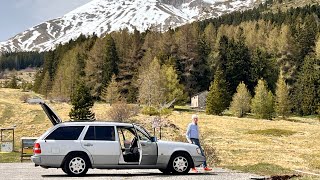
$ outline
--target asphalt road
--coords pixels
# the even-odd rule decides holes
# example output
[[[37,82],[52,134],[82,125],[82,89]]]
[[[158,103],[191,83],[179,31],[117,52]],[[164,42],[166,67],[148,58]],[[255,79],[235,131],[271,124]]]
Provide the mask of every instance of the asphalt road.
[[[62,179],[88,179],[92,180],[109,179],[140,179],[138,180],[155,179],[190,180],[200,180],[239,180],[262,179],[266,179],[266,178],[256,175],[238,172],[223,169],[219,168],[214,168],[212,172],[203,172],[199,167],[199,173],[190,173],[187,175],[164,175],[159,171],[155,169],[151,170],[141,169],[143,170],[105,170],[89,169],[87,176],[79,178],[73,177],[69,177],[60,169],[44,169],[40,167],[34,167],[34,164],[30,163],[2,163],[0,166],[0,180],[14,180],[21,179],[26,180],[48,179],[52,180],[57,179],[61,180]]]

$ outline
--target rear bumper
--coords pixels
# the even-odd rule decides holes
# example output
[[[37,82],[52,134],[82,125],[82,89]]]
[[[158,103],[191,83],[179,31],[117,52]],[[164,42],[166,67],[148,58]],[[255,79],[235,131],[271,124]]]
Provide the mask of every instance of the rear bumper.
[[[31,160],[34,164],[35,162],[35,165],[41,165],[41,158],[42,157],[38,156],[33,155],[32,157],[31,155]]]
[[[201,156],[193,156],[192,159],[193,157],[194,166],[196,167],[202,165],[200,164],[204,164],[202,163],[207,159],[205,157],[200,155]]]
[[[38,165],[43,167],[52,168],[57,168],[61,167],[61,166],[64,156],[51,156],[37,155],[33,155],[32,157],[31,155],[31,160],[36,166]]]

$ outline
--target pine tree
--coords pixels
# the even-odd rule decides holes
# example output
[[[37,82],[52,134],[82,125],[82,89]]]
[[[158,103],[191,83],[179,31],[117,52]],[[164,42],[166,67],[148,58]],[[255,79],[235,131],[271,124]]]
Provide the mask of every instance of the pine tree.
[[[90,94],[90,89],[85,85],[86,84],[82,81],[78,83],[76,89],[72,95],[71,98],[71,102],[73,106],[69,114],[69,117],[73,120],[77,121],[78,120],[83,121],[90,120],[88,121],[95,120],[95,114],[89,110],[93,107],[94,103],[93,97]]]
[[[230,102],[230,98],[229,93],[227,89],[227,83],[221,70],[217,70],[214,77],[214,81],[211,84],[207,98],[206,105],[206,113],[209,114],[221,115],[224,110],[228,107]]]
[[[178,75],[177,75],[176,71],[173,66],[171,66],[163,65],[161,68],[163,76],[165,77],[163,86],[165,89],[165,94],[166,102],[172,102],[175,98],[177,102],[182,102],[186,100],[187,99],[187,95],[184,92],[184,87],[183,85],[179,83]]]
[[[294,98],[293,96],[295,109],[300,115],[311,115],[316,114],[317,106],[320,102],[320,59],[315,58],[311,56],[307,56],[304,61],[302,68],[302,70],[298,76],[297,83],[296,81],[294,92]]]
[[[216,39],[216,30],[213,24],[211,23],[209,23],[204,30],[204,34],[206,43],[208,44],[211,50],[214,48],[214,44],[216,40],[215,37]]]
[[[320,59],[320,37],[318,37],[315,48],[316,57],[319,59]]]
[[[47,98],[49,94],[51,88],[50,88],[52,84],[52,82],[50,80],[49,72],[47,72],[44,74],[43,81],[42,79],[41,84],[39,92],[44,95],[45,95],[45,98]]]
[[[222,36],[219,41],[219,45],[218,50],[216,55],[212,54],[215,57],[210,59],[211,61],[210,63],[214,70],[214,72],[216,68],[221,68],[225,73],[226,80],[229,85],[229,90],[232,94],[235,92],[238,85],[242,81],[248,85],[251,90],[252,83],[252,73],[251,71],[252,67],[251,56],[248,47],[244,44],[244,40],[241,34],[240,35],[238,43],[232,39],[230,41],[227,36]]]
[[[274,116],[275,111],[274,108],[275,110],[274,103],[274,96],[273,94],[269,89],[266,102],[266,119],[270,119],[271,120]]]
[[[246,86],[242,81],[238,86],[237,88],[237,92],[234,94],[230,107],[230,111],[236,116],[240,118],[250,111],[251,95]]]
[[[107,85],[111,79],[113,74],[117,74],[118,72],[118,61],[119,61],[114,41],[111,35],[107,35],[104,39],[98,39],[88,55],[88,60],[86,65],[86,69],[85,73],[86,73],[88,79],[87,83],[91,89],[91,93],[95,98],[99,98],[101,94],[103,87],[107,86]]]
[[[8,88],[17,89],[18,89],[17,78],[15,74],[14,77],[13,75],[8,85]]]
[[[115,75],[113,75],[111,81],[107,87],[105,87],[102,91],[101,99],[102,99],[107,102],[111,105],[116,102],[120,100],[121,96],[121,95],[119,91],[119,86],[117,82],[116,83],[116,79]]]
[[[85,58],[83,53],[82,55],[79,51],[83,51],[83,49],[79,49],[77,53],[76,56],[76,64],[77,72],[78,76],[77,79],[82,78],[84,78],[86,74],[85,73]]]
[[[41,70],[38,70],[35,75],[34,85],[33,86],[32,90],[37,93],[40,93],[40,89],[44,74],[43,74]]]
[[[297,48],[293,53],[295,58],[295,62],[298,70],[301,70],[302,65],[304,60],[307,55],[313,52],[316,41],[316,35],[318,30],[317,25],[317,20],[316,20],[314,15],[313,14],[303,15],[305,16],[304,18],[302,14],[299,14],[299,15],[296,22],[295,21],[295,26],[291,26],[293,29],[293,35],[295,39],[296,43],[296,48]]]
[[[252,53],[251,60],[252,62],[252,66],[250,70],[251,72],[251,78],[252,78],[251,82],[255,82],[250,84],[252,85],[248,85],[250,91],[254,91],[254,84],[256,84],[259,80],[260,79],[264,79],[266,82],[268,87],[273,91],[275,90],[275,87],[274,87],[278,77],[279,67],[278,67],[275,59],[271,57],[268,53],[260,49],[255,49]]]
[[[320,103],[318,103],[317,108],[318,119],[320,120]]]
[[[158,59],[154,57],[154,59],[149,65],[146,69],[141,70],[139,74],[139,81],[138,79],[139,85],[139,102],[148,106],[158,107],[162,104],[163,104],[165,100],[164,93],[163,81],[163,77],[161,75],[161,67]]]
[[[226,69],[225,71],[226,75],[226,79],[229,84],[230,92],[233,94],[236,90],[238,84],[242,81],[248,85],[249,87],[253,85],[252,84],[250,77],[251,77],[251,72],[250,70],[252,67],[251,59],[248,47],[244,44],[243,40],[241,40],[243,38],[239,38],[241,39],[237,42],[233,40],[229,41],[228,48],[226,54],[227,61],[226,62]]]
[[[177,68],[181,73],[181,81],[185,87],[185,91],[190,95],[195,94],[199,92],[207,89],[210,81],[210,74],[209,69],[207,64],[207,58],[209,54],[210,50],[204,39],[201,35],[199,25],[195,23],[190,25],[192,27],[182,27],[175,33],[175,37],[176,43],[178,47],[178,52]]]
[[[288,117],[290,113],[291,109],[291,104],[289,96],[289,89],[286,83],[285,82],[283,75],[280,72],[279,78],[276,85],[276,92],[275,109],[278,116],[282,116],[284,118]]]
[[[118,32],[114,32],[113,37],[115,40],[116,45],[120,63],[118,65],[119,69],[119,73],[117,75],[117,81],[119,85],[119,91],[121,95],[127,102],[132,103],[137,103],[138,88],[136,82],[138,74],[138,68],[140,64],[140,61],[143,55],[143,51],[141,50],[142,42],[142,36],[140,32],[135,29],[133,35],[127,30],[129,29],[125,29]]]
[[[273,97],[271,91],[268,92],[266,84],[264,80],[260,80],[259,79],[258,84],[255,88],[255,95],[251,103],[251,110],[254,114],[256,118],[265,119],[271,119],[274,111],[273,106],[274,106]]]
[[[61,58],[59,66],[56,71],[56,74],[54,78],[53,86],[51,91],[50,96],[56,99],[58,99],[62,101],[68,101],[71,96],[75,90],[76,84],[77,79],[79,79],[79,74],[81,71],[78,66],[80,65],[77,58],[78,58],[78,54],[79,48],[73,48],[65,53],[63,57]]]

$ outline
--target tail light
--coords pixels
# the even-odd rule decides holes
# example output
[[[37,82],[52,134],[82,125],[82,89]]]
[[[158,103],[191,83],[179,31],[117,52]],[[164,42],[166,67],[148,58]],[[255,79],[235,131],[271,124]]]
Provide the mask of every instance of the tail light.
[[[34,145],[33,152],[34,150],[34,154],[41,154],[41,150],[40,143],[35,143]]]

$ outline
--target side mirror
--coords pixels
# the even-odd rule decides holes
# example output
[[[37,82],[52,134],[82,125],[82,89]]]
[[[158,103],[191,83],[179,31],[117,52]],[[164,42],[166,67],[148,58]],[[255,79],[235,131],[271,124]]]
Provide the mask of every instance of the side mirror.
[[[151,142],[157,142],[157,137],[151,137]]]

